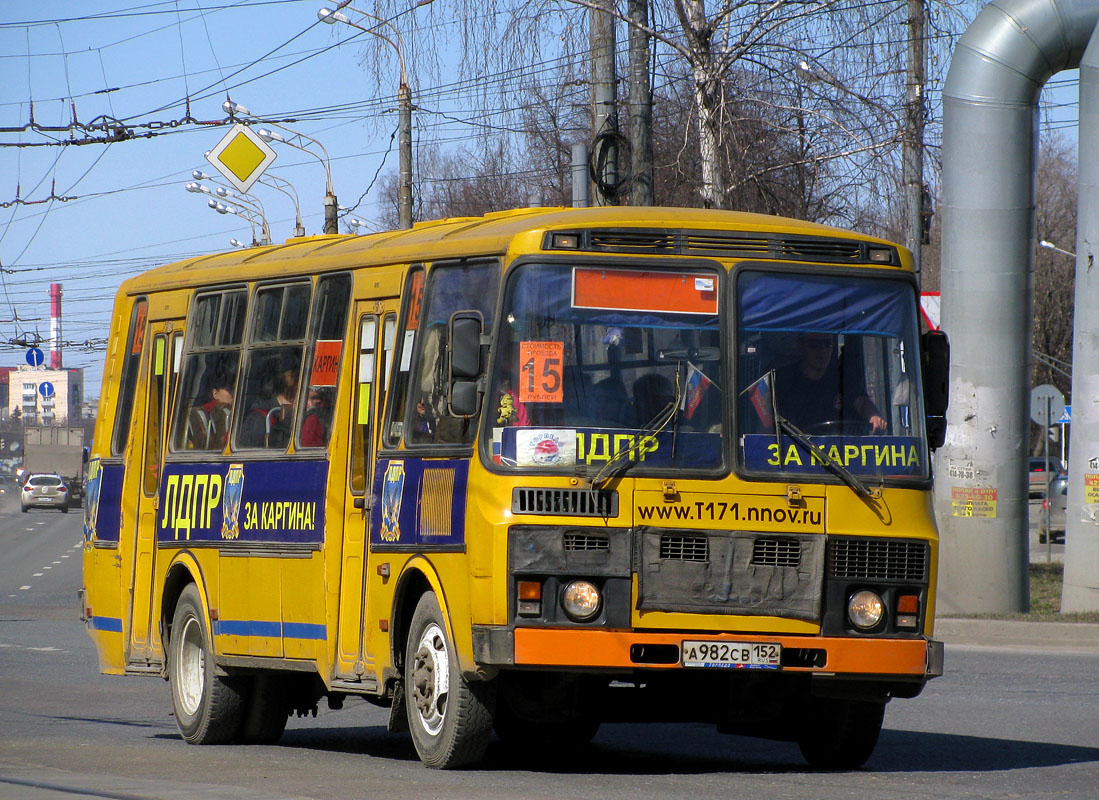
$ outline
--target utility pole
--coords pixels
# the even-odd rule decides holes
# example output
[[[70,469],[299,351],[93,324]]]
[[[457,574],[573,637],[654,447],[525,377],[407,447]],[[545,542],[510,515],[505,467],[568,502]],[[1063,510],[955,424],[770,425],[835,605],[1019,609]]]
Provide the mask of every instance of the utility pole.
[[[906,247],[912,252],[917,281],[922,283],[922,246],[925,242],[925,223],[923,165],[924,135],[924,91],[926,76],[925,0],[907,0],[908,24],[909,33],[907,55],[905,115],[905,131],[903,143],[902,179],[904,195],[904,234]]]
[[[648,0],[628,0],[629,34],[629,103],[630,111],[629,126],[631,145],[631,198],[634,206],[652,206],[654,202],[653,156],[652,137],[652,95],[649,69],[650,53],[648,26]]]
[[[613,196],[608,197],[604,190],[618,182],[618,127],[616,83],[614,18],[610,11],[613,7],[614,0],[596,0],[597,8],[592,7],[589,12],[589,36],[591,48],[593,141],[591,156],[595,163],[594,175],[596,186],[593,201],[593,205],[612,205],[616,202]]]
[[[412,217],[412,136],[411,132],[412,114],[412,99],[402,59],[401,80],[398,93],[399,109],[399,226],[403,229],[413,228]]]

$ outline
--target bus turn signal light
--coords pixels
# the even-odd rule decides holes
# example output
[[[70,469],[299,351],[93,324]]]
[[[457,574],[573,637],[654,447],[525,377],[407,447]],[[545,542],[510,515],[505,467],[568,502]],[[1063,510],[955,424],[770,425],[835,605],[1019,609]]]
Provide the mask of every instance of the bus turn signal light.
[[[916,629],[918,622],[918,618],[919,600],[918,595],[899,595],[896,601],[896,622],[897,628],[912,630]]]
[[[540,581],[526,580],[521,580],[517,582],[518,605],[517,611],[520,616],[540,616],[542,604],[542,585]]]

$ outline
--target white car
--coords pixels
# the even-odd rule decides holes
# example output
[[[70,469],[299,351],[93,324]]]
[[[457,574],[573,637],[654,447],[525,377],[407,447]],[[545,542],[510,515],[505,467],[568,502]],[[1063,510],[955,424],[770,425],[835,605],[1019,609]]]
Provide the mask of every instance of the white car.
[[[68,513],[70,502],[70,492],[64,481],[58,474],[29,474],[25,479],[20,495],[22,512],[26,513],[31,508],[58,508],[64,513]]]
[[[1047,506],[1048,506],[1050,539],[1054,543],[1064,543],[1065,537],[1068,480],[1066,475],[1060,475],[1050,483],[1050,497],[1043,499],[1039,527],[1039,542],[1044,544],[1047,538],[1046,525]]]

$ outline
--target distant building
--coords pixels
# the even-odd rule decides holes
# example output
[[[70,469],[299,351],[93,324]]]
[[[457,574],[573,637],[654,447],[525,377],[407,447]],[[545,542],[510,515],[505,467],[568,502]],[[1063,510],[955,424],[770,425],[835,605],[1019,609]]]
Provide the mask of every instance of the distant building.
[[[49,369],[21,366],[16,368],[0,368],[0,379],[6,378],[6,386],[0,387],[0,395],[4,400],[4,418],[15,416],[16,410],[24,425],[66,425],[78,422],[84,415],[84,381],[83,368],[61,369]],[[48,395],[42,389],[47,386],[53,389]]]

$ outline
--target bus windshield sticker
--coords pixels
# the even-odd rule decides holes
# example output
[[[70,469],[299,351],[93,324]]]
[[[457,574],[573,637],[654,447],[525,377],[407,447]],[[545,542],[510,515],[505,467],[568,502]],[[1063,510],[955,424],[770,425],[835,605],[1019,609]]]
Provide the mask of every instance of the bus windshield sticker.
[[[310,385],[318,387],[333,387],[337,385],[340,358],[343,340],[318,340],[315,347],[310,380]]]
[[[577,267],[574,271],[573,306],[577,308],[608,309],[715,315],[718,311],[718,294],[716,290],[716,280],[713,274],[638,271],[634,270],[609,270]]]
[[[519,401],[523,403],[563,403],[563,379],[564,343],[560,341],[522,341],[519,345]]]
[[[829,457],[856,475],[923,476],[927,470],[922,454],[927,451],[920,438],[903,436],[868,436],[862,437],[816,436],[811,439],[817,447],[822,448]],[[751,470],[773,471],[794,471],[804,473],[826,473],[823,460],[809,452],[791,438],[783,437],[781,459],[778,453],[778,446],[774,434],[748,434],[743,437],[745,467]]]
[[[577,439],[574,430],[564,430],[519,428],[515,433],[515,461],[518,466],[569,466],[577,464]]]

